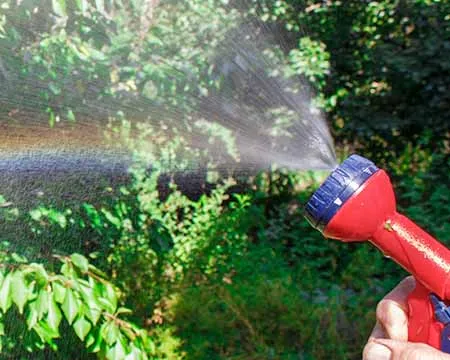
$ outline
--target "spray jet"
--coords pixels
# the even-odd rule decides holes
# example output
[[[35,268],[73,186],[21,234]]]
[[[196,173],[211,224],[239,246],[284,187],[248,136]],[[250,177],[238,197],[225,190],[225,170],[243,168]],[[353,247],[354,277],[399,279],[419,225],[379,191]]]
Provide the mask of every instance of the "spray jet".
[[[409,219],[396,211],[396,201],[392,185],[386,172],[380,169],[372,162],[358,155],[352,155],[336,168],[312,196],[305,208],[306,217],[311,224],[328,238],[349,242],[363,241],[368,240],[383,252],[385,256],[390,257],[416,278],[416,287],[408,298],[408,341],[425,343],[450,354],[450,307],[447,307],[450,296],[450,250],[443,245]]]

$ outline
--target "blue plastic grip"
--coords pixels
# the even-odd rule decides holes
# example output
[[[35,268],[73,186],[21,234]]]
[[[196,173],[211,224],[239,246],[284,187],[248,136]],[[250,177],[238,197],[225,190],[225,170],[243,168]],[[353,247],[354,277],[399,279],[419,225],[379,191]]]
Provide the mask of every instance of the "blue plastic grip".
[[[338,167],[331,173],[325,181],[316,191],[305,206],[305,216],[312,226],[321,231],[322,231],[333,217],[351,196],[374,174],[379,170],[373,162],[359,155],[351,155]]]

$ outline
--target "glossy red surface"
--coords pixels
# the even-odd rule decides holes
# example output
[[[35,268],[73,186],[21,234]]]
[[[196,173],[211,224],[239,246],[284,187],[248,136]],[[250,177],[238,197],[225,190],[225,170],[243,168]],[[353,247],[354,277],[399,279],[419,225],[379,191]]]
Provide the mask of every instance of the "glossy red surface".
[[[406,217],[397,212],[394,193],[388,175],[381,169],[364,183],[344,205],[328,224],[324,230],[324,236],[343,241],[358,241],[369,240],[387,256],[394,260],[415,277],[418,283],[416,288],[408,299],[410,320],[409,325],[409,335],[411,341],[427,343],[439,349],[442,325],[434,320],[433,310],[429,298],[430,291],[434,293],[444,300],[450,300],[450,287],[449,283],[450,265],[450,250],[435,239]]]
[[[439,349],[441,342],[440,336],[443,328],[443,324],[435,320],[433,308],[429,298],[430,291],[420,283],[417,283],[415,288],[408,298],[408,309],[409,313],[408,326],[408,337],[409,341],[416,342],[426,343],[434,347]]]

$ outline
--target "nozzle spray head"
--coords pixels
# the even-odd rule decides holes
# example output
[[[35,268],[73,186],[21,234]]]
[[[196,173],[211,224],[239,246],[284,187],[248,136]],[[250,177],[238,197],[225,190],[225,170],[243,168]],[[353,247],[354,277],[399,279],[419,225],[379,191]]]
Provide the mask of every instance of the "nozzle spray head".
[[[369,160],[359,155],[350,155],[340,166],[335,169],[313,195],[306,205],[305,210],[306,217],[311,224],[326,236],[344,241],[356,241],[367,240],[385,218],[387,214],[395,211],[395,198],[390,181],[386,173]]]
[[[305,208],[307,220],[318,230],[323,231],[326,226],[334,216],[352,195],[375,173],[379,170],[373,162],[358,155],[352,155],[333,171],[326,180],[311,197]]]

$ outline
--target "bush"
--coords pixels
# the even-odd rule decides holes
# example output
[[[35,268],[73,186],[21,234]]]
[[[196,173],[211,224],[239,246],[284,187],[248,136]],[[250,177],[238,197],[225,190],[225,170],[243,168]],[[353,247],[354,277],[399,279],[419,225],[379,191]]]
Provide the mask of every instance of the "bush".
[[[101,271],[89,264],[88,259],[76,252],[69,257],[58,257],[62,264],[58,272],[47,271],[42,264],[31,263],[19,255],[2,250],[1,255],[2,266],[0,292],[1,297],[0,350],[5,348],[10,356],[17,356],[24,350],[32,352],[49,346],[54,351],[58,350],[62,332],[61,328],[70,328],[90,353],[97,353],[100,358],[115,359],[123,359],[127,356],[136,359],[148,359],[148,354],[153,353],[153,345],[146,332],[120,318],[131,311],[118,305],[120,293],[105,278]],[[64,335],[66,341],[71,336]],[[68,324],[62,323],[63,317]],[[22,321],[24,326],[16,321]]]

